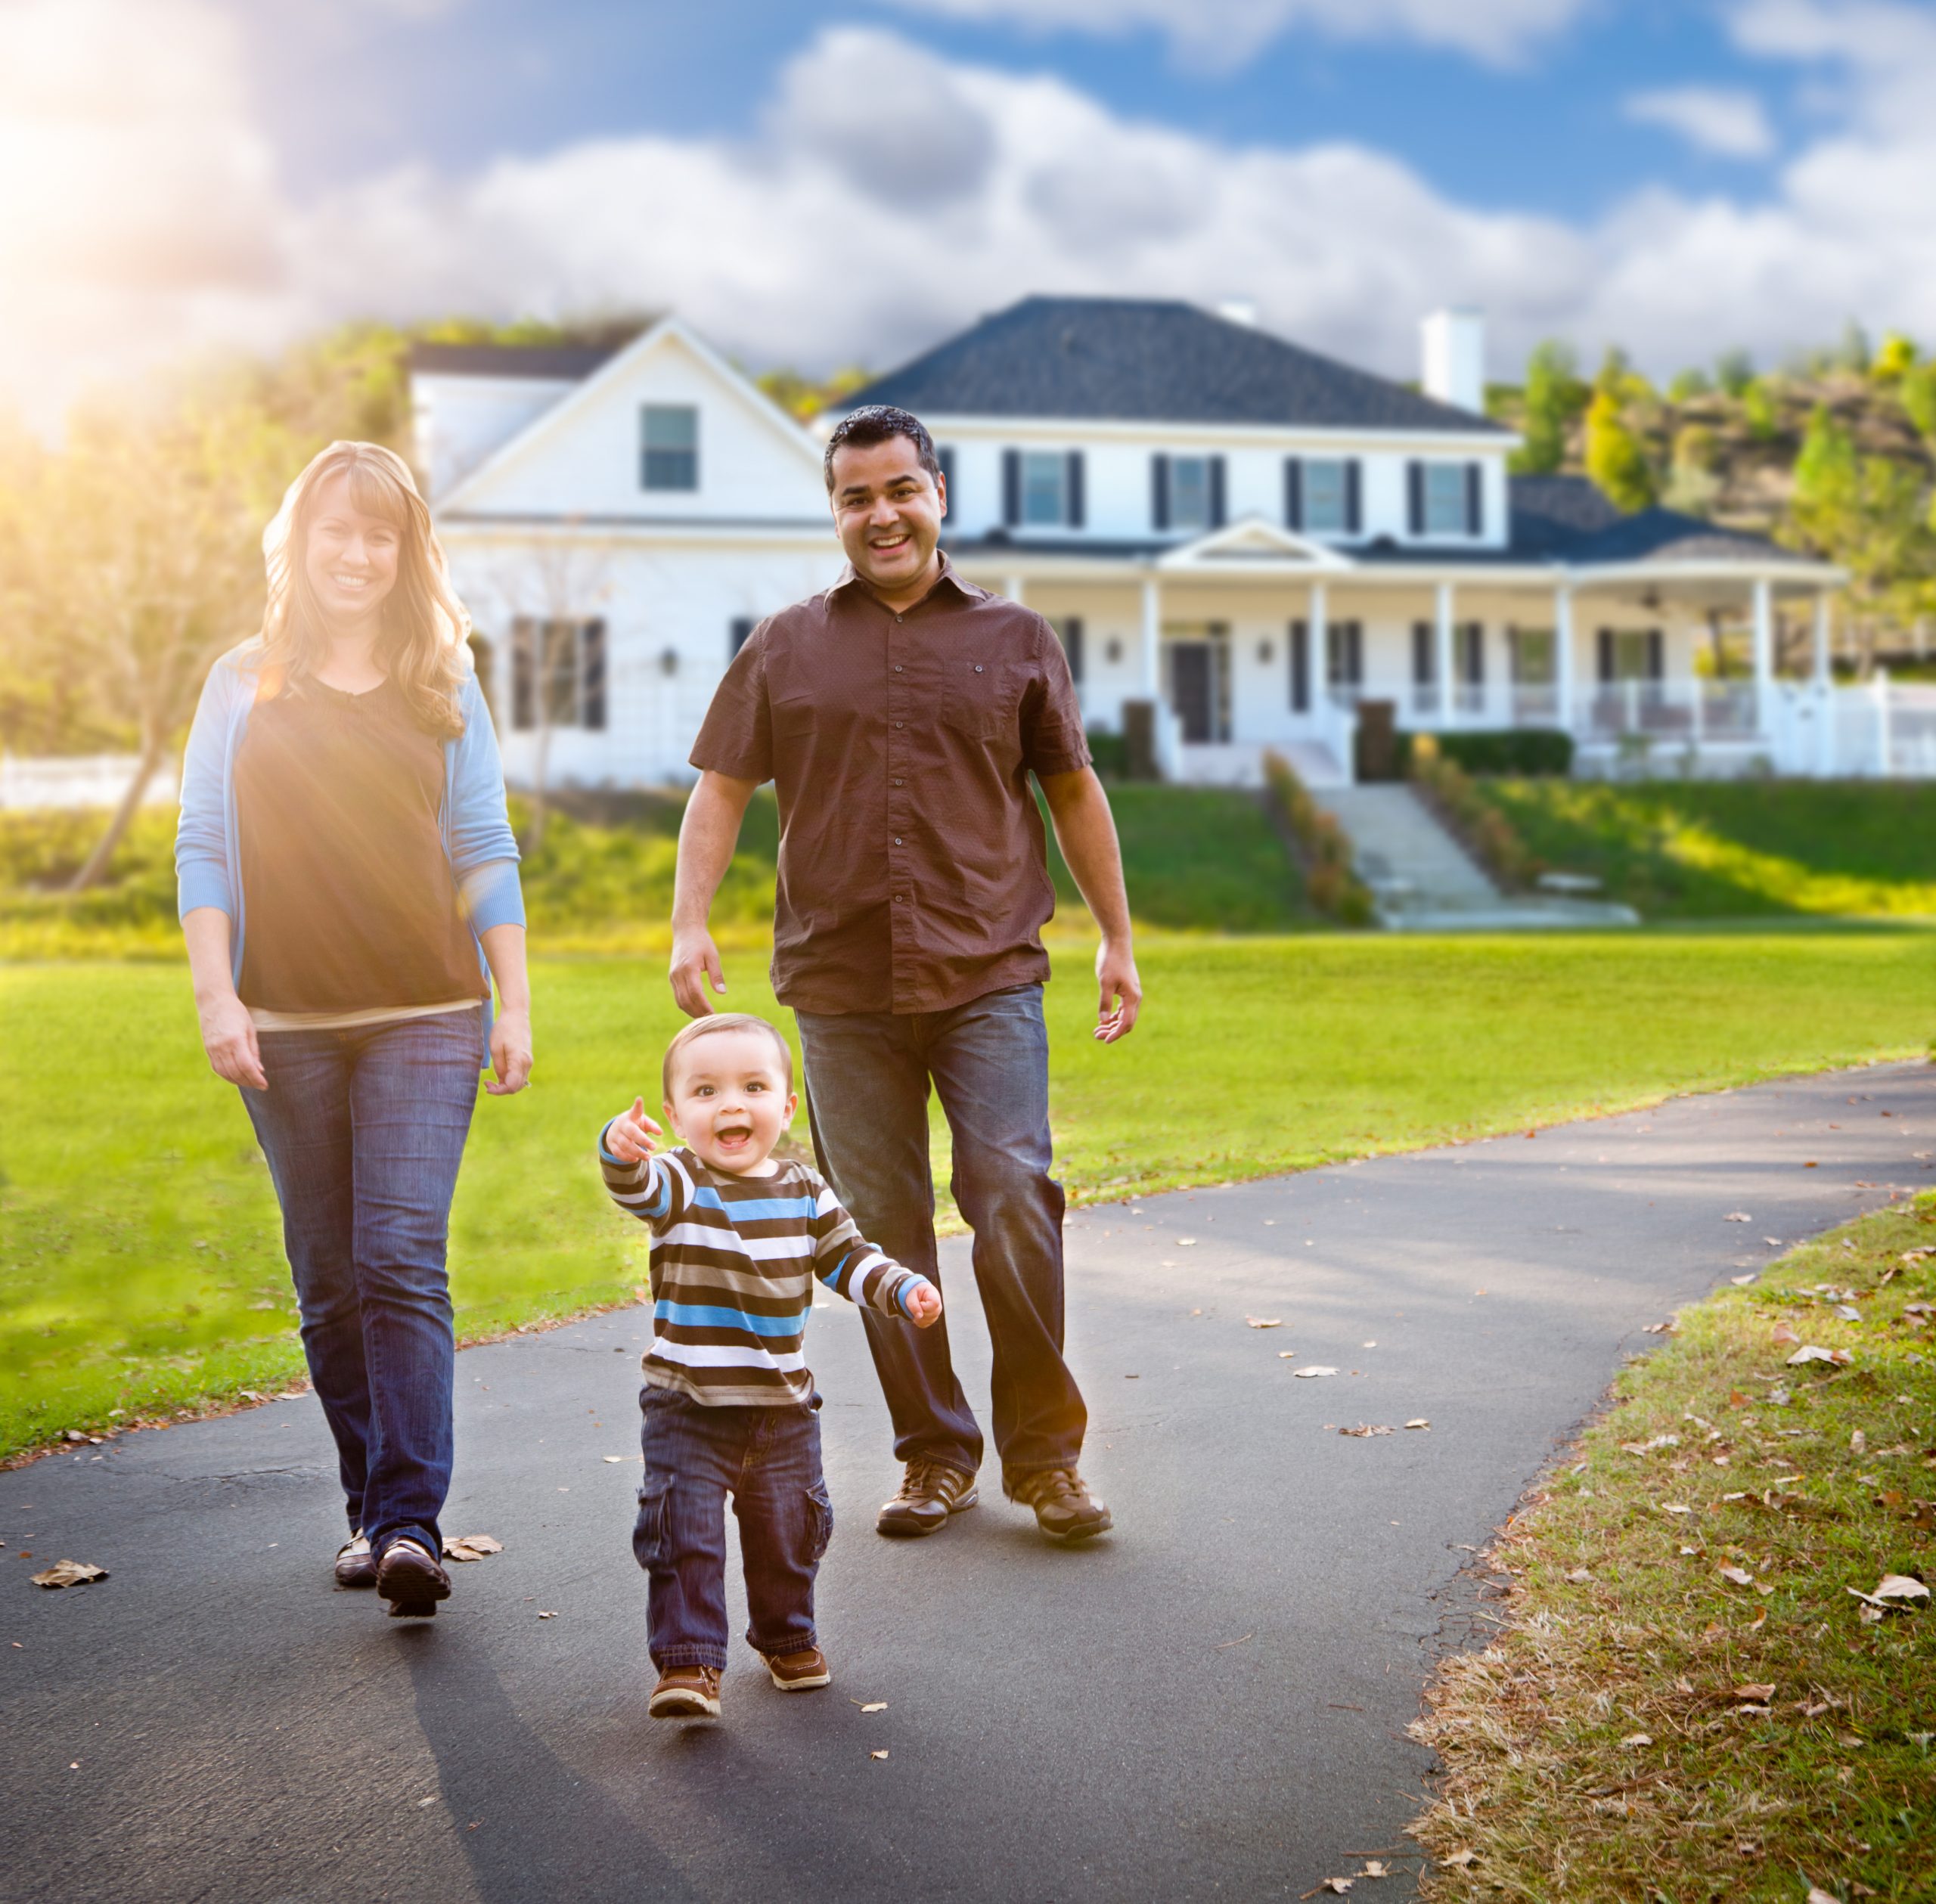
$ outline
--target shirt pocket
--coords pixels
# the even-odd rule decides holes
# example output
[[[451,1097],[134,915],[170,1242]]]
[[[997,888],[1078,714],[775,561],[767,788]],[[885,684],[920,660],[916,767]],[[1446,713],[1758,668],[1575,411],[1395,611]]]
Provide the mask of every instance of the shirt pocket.
[[[985,744],[1005,740],[1011,750],[1019,750],[1017,708],[1023,684],[1020,671],[998,663],[963,660],[951,664],[943,677],[940,716],[948,725],[971,740]]]

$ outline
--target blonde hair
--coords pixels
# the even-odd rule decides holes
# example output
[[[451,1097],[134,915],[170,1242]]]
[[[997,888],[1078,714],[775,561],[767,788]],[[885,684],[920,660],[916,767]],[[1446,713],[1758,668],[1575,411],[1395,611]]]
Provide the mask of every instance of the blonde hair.
[[[689,1021],[675,1035],[667,1047],[662,1067],[662,1090],[666,1102],[671,1102],[678,1057],[693,1043],[709,1034],[749,1031],[764,1032],[774,1043],[786,1087],[790,1095],[793,1084],[792,1052],[783,1036],[772,1023],[755,1015],[743,1013],[718,1013]]]
[[[374,658],[400,690],[420,725],[440,739],[454,739],[464,730],[457,692],[469,665],[470,616],[451,586],[445,554],[408,465],[392,450],[374,443],[338,440],[319,453],[292,482],[262,536],[268,593],[256,665],[261,698],[271,699],[314,671],[328,653],[326,625],[313,597],[306,569],[307,541],[318,490],[337,474],[346,474],[352,507],[392,523],[400,535],[397,580],[380,608],[382,628]]]

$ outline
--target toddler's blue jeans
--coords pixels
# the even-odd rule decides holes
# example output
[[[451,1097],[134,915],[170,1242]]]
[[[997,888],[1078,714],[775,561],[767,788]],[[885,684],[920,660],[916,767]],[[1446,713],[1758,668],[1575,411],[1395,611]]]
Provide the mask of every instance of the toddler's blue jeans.
[[[641,1391],[644,1471],[634,1536],[634,1554],[648,1575],[648,1651],[658,1669],[697,1664],[724,1670],[729,1637],[724,1593],[724,1498],[730,1493],[737,1519],[749,1617],[746,1639],[762,1655],[780,1654],[816,1646],[813,1599],[815,1575],[832,1533],[833,1516],[821,1468],[818,1394],[808,1406],[712,1406],[694,1402],[678,1391],[647,1384]]]

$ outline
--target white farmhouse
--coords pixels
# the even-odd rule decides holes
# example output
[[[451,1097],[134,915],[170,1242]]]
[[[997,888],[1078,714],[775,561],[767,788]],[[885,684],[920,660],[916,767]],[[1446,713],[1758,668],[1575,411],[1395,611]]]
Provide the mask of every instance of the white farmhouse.
[[[1887,771],[1894,764],[1888,696],[1830,687],[1829,602],[1840,572],[1760,538],[1658,508],[1623,516],[1582,479],[1509,476],[1514,436],[1482,414],[1483,334],[1476,313],[1441,312],[1426,321],[1423,394],[1272,337],[1246,318],[1171,301],[1035,297],[987,318],[852,397],[914,410],[936,438],[950,495],[946,547],[965,574],[1040,609],[1064,639],[1093,730],[1119,732],[1133,703],[1153,702],[1158,757],[1176,778],[1252,781],[1267,746],[1285,750],[1315,784],[1348,780],[1361,704],[1382,701],[1404,730],[1562,727],[1575,736],[1581,771],[1643,755],[1657,767],[1703,771]],[[756,620],[840,572],[814,436],[673,318],[615,352],[420,346],[411,358],[418,458],[460,588],[477,619],[512,778],[620,786],[688,777],[685,755],[717,680]],[[1752,672],[1717,679],[1703,662],[1718,631],[1746,628]]]

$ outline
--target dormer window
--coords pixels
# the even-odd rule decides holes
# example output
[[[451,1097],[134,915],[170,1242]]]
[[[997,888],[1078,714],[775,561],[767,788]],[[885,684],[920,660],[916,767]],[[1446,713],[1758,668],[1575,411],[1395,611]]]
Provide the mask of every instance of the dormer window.
[[[642,408],[642,487],[647,491],[693,492],[698,488],[698,413],[696,407],[687,405],[647,405]]]

